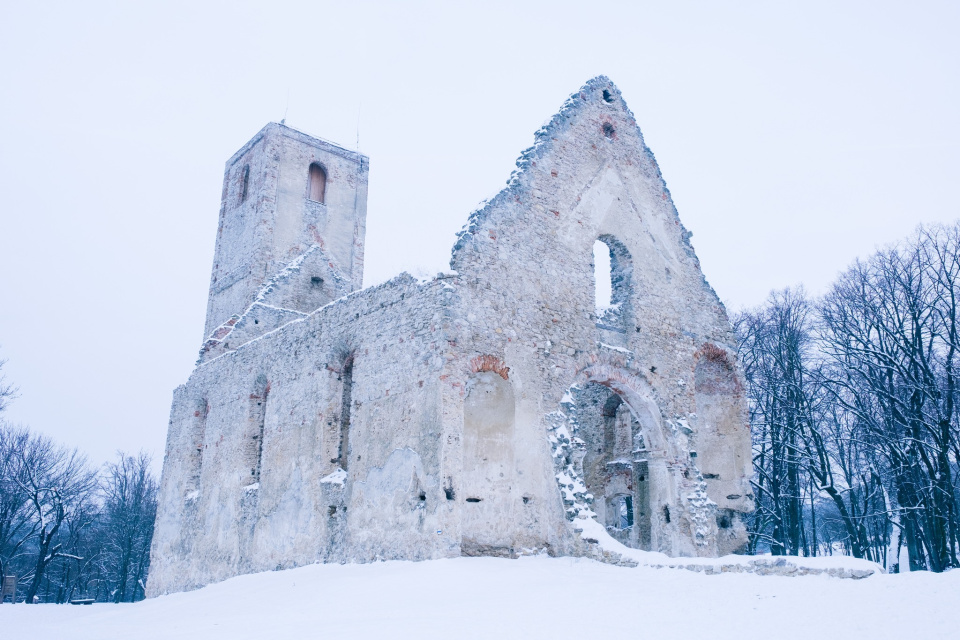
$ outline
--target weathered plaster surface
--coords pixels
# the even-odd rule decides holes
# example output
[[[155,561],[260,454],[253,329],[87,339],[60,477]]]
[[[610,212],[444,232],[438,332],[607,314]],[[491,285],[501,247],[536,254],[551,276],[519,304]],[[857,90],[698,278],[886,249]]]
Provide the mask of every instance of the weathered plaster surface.
[[[750,436],[729,320],[706,281],[653,157],[614,84],[600,76],[572,95],[522,156],[505,189],[469,218],[454,247],[450,273],[422,283],[405,274],[377,287],[357,291],[361,278],[367,159],[277,125],[269,125],[228,163],[205,341],[195,373],[174,393],[148,591],[152,595],[196,587],[238,574],[315,562],[423,559],[476,554],[510,556],[537,551],[611,558],[584,523],[593,521],[622,544],[676,555],[710,557],[733,552],[746,541],[740,514],[750,509]],[[594,305],[593,245],[599,238],[611,248],[615,307],[598,318]],[[322,212],[305,200],[307,167],[319,158],[329,167],[328,198]],[[231,210],[232,167],[249,161],[257,185],[242,205]],[[612,514],[629,495],[632,512],[630,527]],[[232,273],[245,275],[223,286]]]

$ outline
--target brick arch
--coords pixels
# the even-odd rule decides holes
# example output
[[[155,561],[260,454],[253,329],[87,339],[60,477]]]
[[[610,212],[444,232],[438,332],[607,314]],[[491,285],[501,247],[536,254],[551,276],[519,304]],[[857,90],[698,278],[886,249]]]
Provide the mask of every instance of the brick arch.
[[[486,354],[473,358],[470,362],[470,369],[472,373],[476,373],[490,371],[495,373],[505,380],[509,380],[509,369],[499,357]]]
[[[635,523],[640,525],[635,542],[643,548],[674,555],[680,552],[679,541],[688,520],[685,504],[680,496],[681,482],[680,474],[688,460],[681,455],[680,444],[664,421],[661,398],[642,373],[629,365],[623,353],[602,353],[589,355],[587,360],[577,371],[556,415],[565,418],[571,444],[569,456],[556,455],[555,459],[568,463],[557,476],[561,495],[566,496],[570,491],[561,480],[570,476],[583,483],[584,494],[614,500],[623,495],[633,495],[635,509],[643,494],[647,501],[642,511],[635,512]],[[576,402],[577,394],[591,383],[607,388],[619,401],[618,408],[624,404],[639,424],[645,446],[644,457],[646,483],[644,487],[636,486],[637,494],[626,493],[616,482],[595,479],[591,484],[587,483],[586,473],[582,466],[586,450],[584,441],[579,438],[581,423],[564,403]],[[574,512],[587,515],[603,525],[588,504],[578,504],[574,493],[570,507]]]
[[[694,359],[698,362],[702,359],[706,359],[721,364],[729,370],[734,370],[735,366],[734,361],[730,353],[725,349],[713,343],[706,342],[694,353]]]
[[[624,357],[619,354],[591,355],[589,363],[577,371],[574,385],[592,382],[607,387],[619,395],[637,417],[643,427],[644,434],[655,450],[666,456],[673,455],[673,448],[662,426],[659,396],[642,374],[627,365]]]
[[[707,342],[702,345],[694,355],[694,369],[695,391],[699,393],[713,394],[724,393],[738,396],[743,393],[743,386],[737,368],[736,357],[725,349],[715,344]]]

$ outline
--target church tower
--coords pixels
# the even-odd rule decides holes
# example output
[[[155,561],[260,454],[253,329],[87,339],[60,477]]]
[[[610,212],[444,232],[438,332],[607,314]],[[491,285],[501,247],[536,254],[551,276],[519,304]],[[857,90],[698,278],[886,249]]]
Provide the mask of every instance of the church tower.
[[[285,275],[284,308],[306,314],[362,286],[369,158],[278,123],[269,123],[226,162],[214,261],[212,270],[204,335],[205,339],[233,316],[243,314],[274,278]],[[295,283],[288,282],[291,268],[296,271]]]

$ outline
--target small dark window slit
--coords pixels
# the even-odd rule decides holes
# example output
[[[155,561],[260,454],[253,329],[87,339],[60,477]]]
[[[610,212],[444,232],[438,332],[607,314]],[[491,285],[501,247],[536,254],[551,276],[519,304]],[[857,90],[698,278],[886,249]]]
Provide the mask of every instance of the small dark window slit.
[[[478,503],[482,501],[481,500],[480,498],[471,497],[466,499],[466,502],[474,503]]]

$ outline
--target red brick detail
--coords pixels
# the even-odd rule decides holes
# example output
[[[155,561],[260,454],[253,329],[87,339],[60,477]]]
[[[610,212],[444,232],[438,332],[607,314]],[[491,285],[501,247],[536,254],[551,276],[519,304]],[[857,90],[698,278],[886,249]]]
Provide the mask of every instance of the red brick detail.
[[[726,369],[731,372],[735,370],[733,363],[729,354],[723,349],[711,343],[704,343],[698,351],[694,355],[695,360],[699,361],[702,358],[721,365]]]
[[[482,355],[470,360],[471,370],[474,373],[486,371],[492,371],[496,373],[505,380],[508,380],[509,367],[506,367],[502,360],[496,356],[488,355]]]

